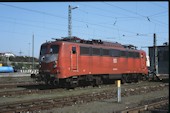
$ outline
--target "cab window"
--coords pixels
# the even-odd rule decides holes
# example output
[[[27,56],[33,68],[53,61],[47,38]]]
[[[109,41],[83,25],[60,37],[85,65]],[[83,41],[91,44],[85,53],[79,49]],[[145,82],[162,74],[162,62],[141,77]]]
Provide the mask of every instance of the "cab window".
[[[51,45],[50,49],[50,53],[57,54],[58,54],[59,50],[59,46],[57,45]]]
[[[42,55],[46,54],[47,50],[47,46],[41,46],[40,55]]]
[[[76,54],[76,47],[72,47],[72,54]]]

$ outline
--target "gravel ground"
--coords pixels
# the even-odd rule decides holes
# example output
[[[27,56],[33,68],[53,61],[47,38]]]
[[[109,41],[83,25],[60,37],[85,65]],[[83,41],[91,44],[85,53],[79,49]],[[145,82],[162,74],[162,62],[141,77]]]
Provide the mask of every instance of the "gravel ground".
[[[129,96],[130,97],[122,97],[122,99],[121,103],[117,103],[117,99],[116,98],[112,99],[109,99],[100,101],[96,101],[85,104],[77,105],[70,106],[62,108],[58,108],[49,110],[39,111],[42,113],[113,113],[113,111],[115,111],[123,109],[136,105],[142,101],[143,101],[156,98],[165,97],[169,97],[169,90],[168,88],[164,88],[160,91],[157,91],[145,94]],[[112,84],[114,85],[103,85],[98,88],[99,87],[91,87],[91,86],[84,88],[77,88],[73,90],[66,90],[59,92],[51,92],[43,94],[37,94],[21,95],[6,97],[0,97],[0,104],[2,105],[5,103],[12,103],[17,101],[21,101],[34,99],[53,98],[58,98],[66,96],[76,95],[85,94],[83,93],[101,92],[104,90],[117,90],[117,88],[116,84]],[[14,83],[23,82],[21,83],[28,82],[33,82],[34,80],[30,78],[30,75],[26,74],[11,73],[5,74],[0,73],[0,84],[7,84],[11,82]],[[123,84],[122,87],[122,91],[127,87],[132,87],[134,86],[139,87],[143,86],[160,84],[160,82],[143,82],[142,80],[142,82],[127,84]],[[29,88],[22,86],[24,87],[20,87],[9,89],[0,89],[0,92],[7,91],[25,90],[29,90]],[[34,87],[33,89],[38,89]]]
[[[36,99],[51,98],[57,98],[67,96],[75,95],[79,95],[85,93],[95,92],[99,92],[104,90],[112,88],[113,87],[111,86],[116,87],[115,85],[106,85],[102,86],[100,88],[96,87],[81,88],[77,88],[73,90],[74,89],[68,90],[64,90],[60,92],[51,92],[43,94],[32,94],[28,96],[29,95],[20,95],[16,96],[4,97],[0,97],[0,104],[2,104],[10,102],[20,101],[27,100]]]
[[[62,108],[58,108],[49,110],[39,111],[42,113],[113,113],[115,111],[120,110],[134,106],[135,106],[140,103],[144,101],[150,100],[163,97],[168,97],[169,99],[169,90],[168,88],[164,88],[163,90],[151,92],[146,94],[135,95],[126,97],[122,97],[121,103],[117,103],[117,99],[116,98],[112,99],[110,99],[99,101],[92,102],[84,104],[71,106],[66,107]]]
[[[32,74],[28,73],[24,73],[17,72],[13,73],[0,73],[0,77],[21,77],[30,76]]]
[[[26,74],[18,73],[20,74],[16,73],[0,73],[0,84],[12,83],[10,82],[14,83],[21,82],[33,82],[34,81],[30,76],[30,74]]]
[[[52,98],[58,98],[66,96],[77,95],[83,94],[86,93],[98,92],[102,92],[104,90],[117,90],[117,86],[114,84],[112,85],[102,85],[102,86],[98,88],[99,87],[91,87],[91,86],[84,88],[77,88],[73,90],[64,90],[59,92],[53,91],[48,93],[40,94],[33,94],[25,95],[21,95],[6,97],[0,97],[0,103],[1,105],[5,103],[12,103],[12,102],[28,100],[35,99]],[[152,85],[160,84],[160,82],[141,82],[134,84],[135,83],[130,84],[126,84],[122,85],[122,91],[125,90],[126,87],[133,87],[134,85],[139,87],[143,86]],[[17,88],[14,90],[22,90],[21,88]],[[23,86],[22,88],[24,88]],[[29,90],[28,88],[27,90]]]
[[[6,89],[0,89],[0,92],[11,91],[16,91],[25,90],[25,88],[10,88],[12,89],[6,88],[8,89],[4,88]]]

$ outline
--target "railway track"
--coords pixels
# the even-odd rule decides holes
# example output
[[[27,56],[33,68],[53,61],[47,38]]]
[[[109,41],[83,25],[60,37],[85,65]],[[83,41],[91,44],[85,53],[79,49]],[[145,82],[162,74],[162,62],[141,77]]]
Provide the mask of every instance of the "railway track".
[[[29,89],[31,90],[24,89],[26,90],[12,91],[8,91],[0,92],[0,97],[7,97],[21,95],[37,94],[43,94],[47,93],[56,92],[62,91],[65,89],[49,89],[45,90],[33,89]]]
[[[169,112],[168,108],[169,110],[169,103],[164,103],[166,104],[161,104],[155,107],[153,108],[155,109],[151,108],[152,109],[148,111],[151,111],[153,113],[168,113]]]
[[[24,86],[33,85],[44,84],[41,82],[24,82],[26,83],[22,82],[20,83],[12,83],[4,84],[0,84],[0,89],[11,88],[15,88],[19,86]]]
[[[19,112],[36,111],[48,109],[53,108],[57,108],[61,107],[70,106],[78,104],[87,103],[93,101],[108,99],[112,98],[116,98],[117,94],[116,91],[110,90],[105,90],[101,92],[95,92],[86,94],[82,94],[74,96],[69,96],[62,98],[54,98],[38,99],[23,101],[16,102],[12,103],[8,103],[1,105],[0,104],[0,109],[1,109],[0,113],[8,113]],[[149,86],[148,87],[144,86],[145,87],[129,88],[125,89],[122,93],[122,97],[124,96],[135,95],[143,93],[148,93],[154,91],[160,90],[164,88],[165,87],[169,86],[169,84],[165,85]]]
[[[142,112],[147,113],[147,112],[143,112],[145,111],[149,111],[148,112],[149,113],[168,113],[168,109],[167,109],[169,104],[169,100],[168,102],[169,97],[164,97],[166,98],[162,98],[156,99],[156,102],[153,102],[153,99],[150,103],[142,105],[135,107],[127,109],[121,111],[113,112],[116,113],[144,113]],[[167,107],[163,109],[162,110],[163,107]],[[156,111],[156,108],[159,108],[159,110],[157,109]]]
[[[8,91],[0,92],[0,97],[6,97],[20,95],[37,94],[43,94],[55,92],[60,92],[65,90],[62,88],[57,88],[57,89],[53,87],[50,87],[49,85],[49,87],[45,85],[41,85],[41,88],[44,88],[44,90],[38,89],[39,88],[35,89],[28,89],[13,91]],[[132,84],[127,84],[129,85],[124,86],[124,88],[127,88],[132,86]],[[79,87],[75,88],[77,89],[81,88]],[[162,85],[167,85],[165,84],[159,84]]]

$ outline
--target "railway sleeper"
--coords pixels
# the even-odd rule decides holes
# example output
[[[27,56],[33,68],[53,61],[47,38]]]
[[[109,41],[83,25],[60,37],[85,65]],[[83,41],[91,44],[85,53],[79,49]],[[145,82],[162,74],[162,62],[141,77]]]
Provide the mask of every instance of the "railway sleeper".
[[[41,106],[41,108],[42,110],[49,109],[54,107],[53,104],[47,104],[49,105],[45,105]]]
[[[41,106],[32,106],[32,107],[27,110],[29,111],[39,111],[41,108]]]

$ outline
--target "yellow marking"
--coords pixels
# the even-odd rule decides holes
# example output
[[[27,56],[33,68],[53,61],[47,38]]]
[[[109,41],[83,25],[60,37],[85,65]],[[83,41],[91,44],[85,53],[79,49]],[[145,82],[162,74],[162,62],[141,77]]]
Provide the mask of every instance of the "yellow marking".
[[[117,80],[117,86],[120,87],[121,81],[122,80]]]

